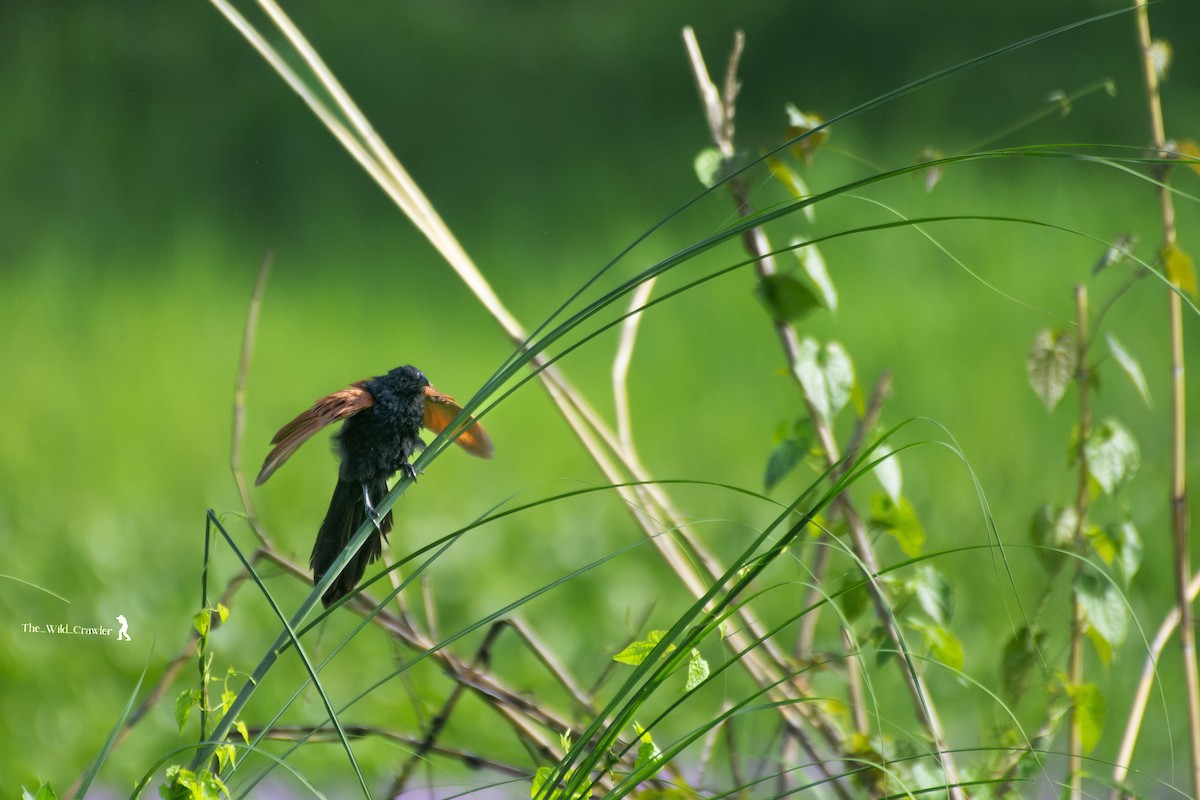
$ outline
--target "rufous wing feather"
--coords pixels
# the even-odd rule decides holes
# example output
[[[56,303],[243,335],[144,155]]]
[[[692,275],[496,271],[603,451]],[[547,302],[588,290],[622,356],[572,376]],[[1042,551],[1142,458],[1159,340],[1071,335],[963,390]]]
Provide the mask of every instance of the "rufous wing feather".
[[[309,409],[281,428],[271,441],[273,448],[267,456],[256,479],[256,485],[263,484],[301,445],[326,426],[346,418],[372,405],[373,398],[365,388],[365,382],[358,382],[347,388],[321,398]]]
[[[426,386],[423,420],[423,426],[437,434],[445,429],[463,409],[452,397],[439,392],[431,386]],[[493,445],[484,428],[468,416],[462,424],[463,429],[455,441],[471,454],[486,459],[492,458]]]

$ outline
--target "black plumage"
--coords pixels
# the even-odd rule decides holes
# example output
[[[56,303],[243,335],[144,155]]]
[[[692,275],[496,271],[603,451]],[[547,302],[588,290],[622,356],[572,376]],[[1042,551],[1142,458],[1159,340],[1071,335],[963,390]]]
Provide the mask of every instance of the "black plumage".
[[[327,607],[352,590],[361,579],[368,564],[381,556],[383,539],[393,529],[392,511],[378,518],[374,507],[388,492],[388,480],[399,471],[416,478],[410,460],[425,447],[419,434],[422,426],[439,433],[462,410],[453,399],[434,390],[422,372],[413,366],[402,366],[319,399],[311,408],[280,429],[272,441],[273,448],[265,460],[256,482],[261,485],[299,446],[319,430],[336,421],[344,420],[342,428],[334,437],[335,451],[341,459],[337,483],[309,559],[316,583],[322,579],[361,525],[372,517],[376,528],[321,597]],[[468,417],[457,437],[457,442],[474,455],[490,459],[493,447],[482,427]]]

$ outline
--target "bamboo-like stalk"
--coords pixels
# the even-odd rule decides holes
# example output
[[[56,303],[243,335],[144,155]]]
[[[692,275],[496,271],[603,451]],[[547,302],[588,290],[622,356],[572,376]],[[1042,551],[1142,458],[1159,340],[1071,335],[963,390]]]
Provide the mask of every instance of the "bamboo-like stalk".
[[[1168,293],[1172,394],[1172,463],[1170,493],[1170,514],[1173,543],[1177,602],[1180,614],[1180,644],[1185,682],[1193,797],[1200,797],[1200,671],[1197,660],[1193,607],[1188,591],[1191,570],[1188,531],[1188,510],[1186,464],[1186,425],[1184,353],[1181,297],[1175,290]],[[1160,78],[1154,55],[1147,0],[1134,0],[1138,39],[1147,94],[1148,112],[1154,150],[1161,157],[1167,157],[1167,141],[1160,91]],[[1161,169],[1158,191],[1163,229],[1163,253],[1175,247],[1177,238],[1175,208],[1169,184],[1169,164]]]
[[[869,580],[870,593],[880,624],[902,657],[898,660],[917,715],[933,742],[936,757],[943,767],[950,797],[956,800],[964,797],[955,760],[948,748],[941,720],[921,673],[913,667],[906,644],[884,589],[874,578],[879,572],[879,564],[865,525],[847,495],[842,493],[831,506],[847,524],[855,551]],[[710,77],[693,30],[687,26],[683,34],[698,91],[714,144],[726,159],[734,155],[734,124],[736,96],[739,88],[736,77],[737,65],[744,47],[744,36],[740,30],[736,33],[724,80],[724,91],[719,91]],[[786,321],[776,320],[774,327],[829,466],[836,466],[841,459],[841,452],[831,425],[805,390],[798,369],[800,361],[800,337],[794,326]],[[743,235],[743,245],[754,260],[759,279],[775,275],[776,267],[765,231],[755,226]],[[736,177],[727,181],[739,214],[744,218],[754,214],[745,183]]]

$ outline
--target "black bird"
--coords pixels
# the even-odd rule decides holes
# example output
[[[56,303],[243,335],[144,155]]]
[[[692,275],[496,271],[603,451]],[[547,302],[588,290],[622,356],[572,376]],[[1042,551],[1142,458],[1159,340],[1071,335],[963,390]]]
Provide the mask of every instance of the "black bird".
[[[382,376],[359,382],[324,397],[277,432],[255,483],[261,485],[306,441],[325,426],[344,419],[342,429],[334,436],[335,450],[341,459],[338,480],[326,515],[318,533],[309,561],[317,584],[365,520],[371,518],[377,528],[321,597],[326,608],[353,589],[362,577],[367,565],[382,555],[382,539],[392,530],[392,511],[378,519],[374,505],[388,493],[387,482],[398,470],[415,479],[415,472],[409,460],[425,446],[418,433],[422,426],[436,433],[442,431],[462,409],[452,398],[435,390],[421,371],[410,365],[395,368]],[[482,458],[490,458],[494,449],[484,429],[468,416],[456,441],[469,452]]]

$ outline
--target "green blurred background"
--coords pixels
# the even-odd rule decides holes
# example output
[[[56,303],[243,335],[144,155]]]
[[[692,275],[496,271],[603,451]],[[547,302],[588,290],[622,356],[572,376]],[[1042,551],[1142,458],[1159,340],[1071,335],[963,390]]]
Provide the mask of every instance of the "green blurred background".
[[[245,469],[255,470],[273,430],[321,394],[402,363],[417,363],[440,389],[466,399],[511,351],[501,333],[430,247],[208,3],[9,4],[0,23],[0,186],[0,545],[0,775],[5,792],[49,778],[61,790],[94,758],[145,664],[153,681],[184,643],[199,597],[205,509],[240,511],[228,466],[232,394],[247,302],[264,251],[275,252],[248,387]],[[1122,6],[1114,2],[905,3],[420,3],[298,4],[288,8],[516,314],[531,329],[636,237],[699,191],[691,160],[708,142],[679,31],[694,24],[711,67],[723,62],[734,28],[747,31],[738,137],[751,150],[781,140],[785,102],[828,117],[923,75],[1058,25]],[[1087,239],[1023,227],[961,222],[930,231],[994,289],[973,278],[913,230],[850,237],[823,250],[843,300],[837,315],[813,317],[812,335],[845,343],[867,388],[884,369],[895,376],[885,422],[928,416],[955,436],[983,485],[1003,539],[1019,544],[1038,505],[1071,500],[1069,407],[1047,416],[1024,381],[1024,356],[1037,329],[1068,324],[1072,293],[1104,248]],[[769,324],[742,270],[658,307],[645,319],[631,378],[635,425],[644,460],[656,476],[719,481],[758,490],[775,428],[800,412]],[[839,125],[805,177],[815,189],[832,188],[881,166],[910,164],[926,146],[959,153],[1045,106],[1047,95],[1112,78],[1116,96],[1098,92],[995,144],[1098,142],[1140,146],[1148,140],[1132,15],[1093,24],[960,74]],[[910,216],[950,213],[1013,214],[1064,225],[1106,240],[1133,231],[1151,260],[1159,237],[1151,186],[1091,164],[1010,159],[954,168],[932,194],[909,178],[861,192]],[[506,499],[528,500],[603,480],[533,384],[487,415],[497,459],[486,464],[449,452],[398,505],[397,550],[451,531]],[[491,525],[437,563],[430,576],[445,631],[470,621],[639,537],[616,498],[599,494]],[[1115,370],[1108,372],[1097,413],[1119,416],[1141,441],[1144,467],[1135,483],[1096,514],[1127,508],[1147,539],[1147,567],[1130,596],[1139,620],[1153,628],[1167,606],[1165,295],[1145,281],[1113,310],[1106,325],[1143,360],[1156,404],[1148,411]],[[671,620],[686,598],[642,548],[524,608],[572,668],[594,677],[655,598],[655,621]],[[927,447],[905,459],[906,489],[938,550],[987,539],[967,470],[947,451]],[[997,646],[1011,633],[1011,590],[986,554],[946,557],[941,567],[955,578],[968,672],[994,686]],[[335,470],[322,441],[301,452],[255,499],[274,539],[304,561]],[[1170,134],[1200,137],[1200,66],[1186,36],[1200,28],[1200,5],[1170,0],[1154,5],[1155,31],[1175,44],[1176,61],[1164,94]],[[769,506],[720,492],[679,489],[679,503],[726,556],[774,514]],[[719,193],[653,235],[600,282],[603,288],[731,221],[729,201]],[[164,752],[192,740],[175,735],[169,702],[161,704],[117,752],[101,781],[120,795]],[[222,663],[249,671],[274,633],[262,602],[245,588],[217,642]],[[606,410],[611,334],[568,356],[562,367]],[[326,679],[336,687],[385,675],[396,656],[385,643],[362,641]],[[842,197],[818,209],[814,231],[829,232],[892,219],[867,201]],[[127,616],[134,641],[29,634],[22,624],[112,625]],[[412,731],[411,703],[399,688],[382,690],[359,715]],[[970,710],[951,725],[973,737],[987,702],[954,683],[944,691]],[[1138,636],[1097,680],[1119,688],[1140,664]],[[742,258],[733,246],[690,261],[671,285]],[[517,685],[548,689],[515,648],[503,648]],[[505,732],[485,728],[476,746],[522,761]],[[361,745],[375,775],[404,756],[387,745]],[[339,769],[344,759],[332,746],[301,761],[304,770]],[[1182,206],[1182,245],[1197,252],[1197,207]],[[306,589],[281,575],[270,586],[293,608]],[[1042,580],[1028,555],[1015,555],[1020,590]],[[1172,740],[1159,734],[1144,745],[1156,763],[1170,763]],[[946,438],[933,424],[916,423],[905,440]],[[253,546],[244,524],[232,512],[223,517],[243,546]],[[774,230],[777,243],[809,229],[797,218]],[[235,560],[222,550],[213,583],[232,575]],[[264,710],[296,684],[264,686]],[[799,473],[774,493],[785,502],[807,479]],[[1124,278],[1113,273],[1092,285],[1100,299]],[[408,688],[440,692],[432,669]],[[308,696],[294,721],[313,720],[319,706]],[[1115,688],[1110,715],[1121,720],[1127,698]],[[1180,723],[1157,706],[1159,732]],[[763,180],[761,206],[782,199]],[[1195,175],[1179,175],[1181,189],[1197,193]]]

